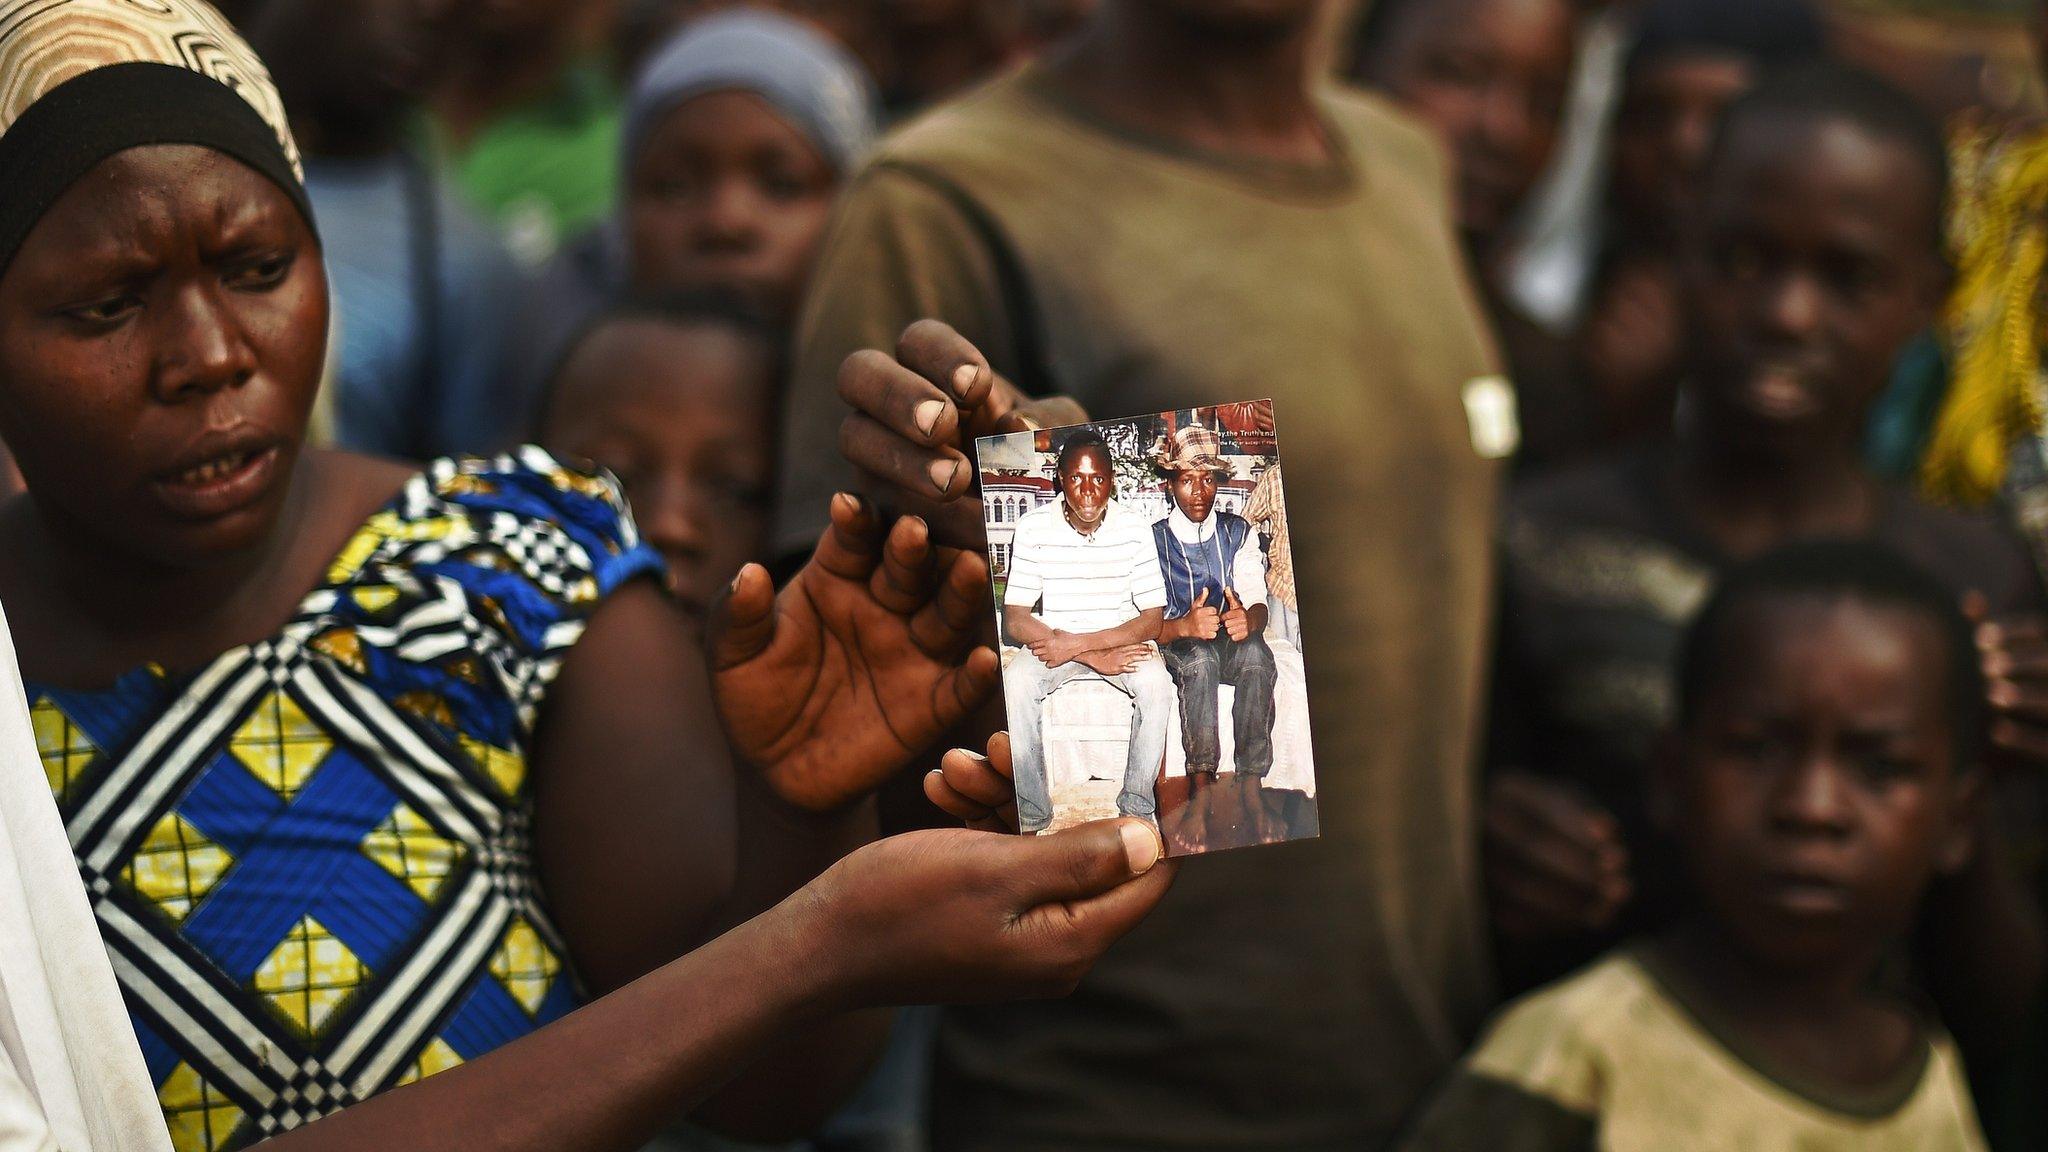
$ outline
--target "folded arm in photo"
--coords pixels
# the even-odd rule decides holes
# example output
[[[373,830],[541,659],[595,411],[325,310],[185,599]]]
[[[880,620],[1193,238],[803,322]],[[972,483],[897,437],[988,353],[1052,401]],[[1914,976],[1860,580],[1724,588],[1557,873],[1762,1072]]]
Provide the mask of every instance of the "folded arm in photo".
[[[1093,655],[1109,660],[1127,649],[1159,639],[1164,619],[1164,608],[1146,609],[1130,620],[1111,628],[1085,633],[1068,632],[1051,627],[1032,613],[1027,605],[1006,603],[1003,614],[1005,631],[1012,641],[1024,647],[1049,667],[1055,667]]]

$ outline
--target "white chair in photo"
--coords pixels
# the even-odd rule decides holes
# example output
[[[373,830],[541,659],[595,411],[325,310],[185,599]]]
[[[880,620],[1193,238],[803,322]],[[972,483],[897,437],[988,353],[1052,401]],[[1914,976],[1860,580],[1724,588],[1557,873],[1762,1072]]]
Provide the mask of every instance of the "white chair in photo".
[[[1089,676],[1068,682],[1046,700],[1042,717],[1048,784],[1054,802],[1056,823],[1066,823],[1059,809],[1062,796],[1106,791],[1088,784],[1110,785],[1106,793],[1113,807],[1115,787],[1121,784],[1130,727],[1131,700],[1113,686]],[[1269,787],[1299,790],[1312,797],[1316,792],[1309,728],[1305,675],[1300,650],[1270,632],[1266,638],[1273,650],[1279,675],[1276,687],[1274,734],[1275,765],[1267,781]],[[1219,732],[1224,772],[1233,771],[1234,741],[1231,712],[1235,690],[1226,684],[1220,689]],[[1180,720],[1177,700],[1170,721],[1164,769],[1167,777],[1185,776],[1185,759],[1180,740]]]

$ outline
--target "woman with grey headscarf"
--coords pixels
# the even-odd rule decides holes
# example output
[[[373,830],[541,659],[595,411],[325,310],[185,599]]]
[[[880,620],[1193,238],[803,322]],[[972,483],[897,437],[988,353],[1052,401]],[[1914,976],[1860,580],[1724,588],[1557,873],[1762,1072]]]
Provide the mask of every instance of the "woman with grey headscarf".
[[[620,201],[611,221],[565,246],[537,279],[517,327],[527,347],[514,357],[527,410],[578,331],[607,302],[621,296],[713,291],[736,296],[779,324],[794,321],[835,195],[871,145],[877,127],[873,84],[850,54],[806,22],[774,12],[740,7],[689,21],[647,60],[628,99],[621,138]]]

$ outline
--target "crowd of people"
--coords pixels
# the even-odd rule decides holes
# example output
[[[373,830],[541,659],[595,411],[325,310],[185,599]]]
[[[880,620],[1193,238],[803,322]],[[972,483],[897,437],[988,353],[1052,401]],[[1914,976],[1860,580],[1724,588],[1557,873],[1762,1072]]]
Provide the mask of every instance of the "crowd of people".
[[[2048,133],[2034,92],[1958,109],[1843,48],[1867,8],[1803,0],[1164,0],[0,0],[0,864],[0,1149],[733,1149],[1037,1152],[1044,1149],[2048,1149],[2048,305]],[[1270,625],[1314,637],[1308,684],[1320,837],[1169,863],[1148,800],[1111,819],[1035,836],[1048,817],[1038,732],[1003,734],[1002,689],[1042,698],[1069,633],[1018,597],[1007,668],[991,607],[974,438],[1273,396],[1291,482]],[[1159,702],[1198,655],[1227,665],[1270,612],[1247,601],[1225,645],[1157,581],[1152,539],[1130,580],[1150,624],[1102,675]],[[1072,440],[1042,529],[1096,548],[1101,441]],[[1199,539],[1215,472],[1189,447],[1168,491]],[[1160,711],[1126,772],[1147,779],[1168,738]],[[2048,5],[2015,2],[2012,25],[2048,31]]]

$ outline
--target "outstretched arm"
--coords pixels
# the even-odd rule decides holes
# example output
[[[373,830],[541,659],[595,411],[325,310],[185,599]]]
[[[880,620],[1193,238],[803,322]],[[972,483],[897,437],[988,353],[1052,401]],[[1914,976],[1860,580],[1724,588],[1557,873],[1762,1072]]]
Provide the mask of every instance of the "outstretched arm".
[[[552,691],[534,747],[536,855],[579,973],[598,992],[617,988],[784,896],[875,833],[867,793],[985,695],[995,680],[993,653],[973,648],[970,634],[985,598],[985,570],[975,556],[956,555],[942,568],[918,521],[907,518],[886,535],[860,502],[842,496],[812,561],[778,596],[759,567],[747,568],[713,618],[713,661],[685,619],[649,582],[623,588],[597,610]],[[808,1127],[859,1080],[885,1021],[841,1018],[779,1052],[758,1074],[781,1081],[779,1092],[757,1093],[744,1082],[720,1098],[703,1119],[732,1133],[768,1138]]]
[[[1041,839],[992,836],[960,829],[915,833],[864,847],[770,911],[575,1013],[478,1060],[367,1101],[267,1143],[278,1152],[339,1152],[373,1148],[407,1152],[629,1152],[760,1054],[779,1033],[860,1006],[1063,995],[1105,949],[1155,906],[1172,879],[1153,832],[1138,821],[1102,821]]]

